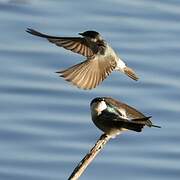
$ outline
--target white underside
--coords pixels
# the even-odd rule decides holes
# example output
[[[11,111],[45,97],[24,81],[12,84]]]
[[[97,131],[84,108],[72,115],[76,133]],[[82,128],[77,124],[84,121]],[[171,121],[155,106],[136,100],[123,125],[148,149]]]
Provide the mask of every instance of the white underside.
[[[115,53],[115,51],[107,44],[106,56],[110,56],[108,55],[113,56],[114,56],[115,60],[116,58],[117,65],[115,69],[115,70],[123,72],[125,71],[123,70],[126,66],[126,65],[123,61],[118,55],[119,54]]]
[[[117,65],[115,69],[115,70],[124,72],[124,67],[125,69],[126,65],[119,57],[119,60],[117,61]]]

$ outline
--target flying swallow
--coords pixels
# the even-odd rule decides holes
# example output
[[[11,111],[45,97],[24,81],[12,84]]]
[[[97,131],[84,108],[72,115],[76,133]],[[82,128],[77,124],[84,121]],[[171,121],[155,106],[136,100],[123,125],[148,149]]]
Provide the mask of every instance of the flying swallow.
[[[60,37],[47,35],[32,29],[28,28],[26,31],[31,34],[37,36],[48,39],[48,41],[73,52],[81,55],[86,57],[86,60],[80,63],[61,71],[58,71],[60,77],[63,77],[66,81],[70,81],[73,84],[79,88],[86,89],[90,89],[94,88],[102,82],[113,71],[119,71],[125,74],[137,82],[138,77],[134,71],[129,67],[126,64],[110,46],[97,31],[86,31],[82,33],[78,33],[83,37]]]

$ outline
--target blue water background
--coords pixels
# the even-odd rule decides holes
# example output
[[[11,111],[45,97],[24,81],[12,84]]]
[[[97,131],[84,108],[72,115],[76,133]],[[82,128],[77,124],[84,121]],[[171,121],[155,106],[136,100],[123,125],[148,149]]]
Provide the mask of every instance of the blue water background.
[[[97,96],[111,96],[135,107],[148,115],[152,115],[154,123],[162,126],[162,129],[150,128],[145,128],[143,133],[127,132],[115,139],[111,140],[84,173],[81,179],[88,180],[96,179],[157,180],[180,180],[180,174],[180,0],[101,0],[94,1],[56,0],[0,0],[0,7],[0,180],[59,180],[67,179],[76,165],[90,149],[101,134],[91,121],[89,106],[90,101]],[[114,72],[98,87],[90,91],[86,91],[78,89],[57,76],[54,72],[60,69],[64,69],[83,60],[82,56],[77,55],[55,46],[40,38],[32,36],[24,31],[29,26],[47,34],[63,36],[73,36],[80,32],[90,29],[100,31],[103,37],[107,40],[126,62],[129,66],[134,68],[140,77],[139,81],[135,82],[120,73]]]

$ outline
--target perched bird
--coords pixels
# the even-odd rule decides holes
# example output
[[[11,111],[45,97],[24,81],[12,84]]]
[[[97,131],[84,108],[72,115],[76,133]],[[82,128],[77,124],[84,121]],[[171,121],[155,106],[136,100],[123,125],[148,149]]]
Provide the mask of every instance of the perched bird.
[[[109,45],[102,37],[98,32],[94,31],[86,31],[82,33],[78,33],[83,37],[63,37],[51,36],[44,34],[32,29],[28,28],[26,31],[31,34],[37,36],[45,38],[50,42],[56,44],[56,45],[72,51],[86,57],[86,60],[67,69],[58,72],[61,78],[62,76],[65,80],[69,81],[79,88],[86,89],[90,89],[94,88],[98,85],[114,70],[119,71],[125,74],[134,80],[138,81],[138,78],[134,71],[126,65]]]
[[[160,128],[160,126],[157,126],[153,124],[150,120],[151,116],[147,117],[140,112],[133,108],[128,105],[109,97],[97,97],[91,101],[90,108],[91,106],[91,113],[92,119],[94,123],[97,127],[108,135],[114,137],[119,134],[123,131],[128,130],[136,131],[137,132],[141,132],[143,127],[146,126],[151,127],[155,127]]]

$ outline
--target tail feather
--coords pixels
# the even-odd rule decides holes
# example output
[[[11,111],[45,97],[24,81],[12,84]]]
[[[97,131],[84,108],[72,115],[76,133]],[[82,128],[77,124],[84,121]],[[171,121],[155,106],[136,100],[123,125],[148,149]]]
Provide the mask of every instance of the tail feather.
[[[160,128],[162,127],[152,124],[152,123],[149,119],[152,117],[150,116],[146,117],[133,119],[131,121],[125,122],[124,122],[122,126],[123,126],[123,128],[131,130],[138,132],[141,132],[143,128],[145,125],[149,127],[153,127]]]
[[[161,128],[161,126],[156,125],[152,124],[151,127]]]
[[[161,126],[154,125],[150,120],[150,118],[153,116],[149,116],[147,117],[132,119],[131,121],[139,124],[143,124],[149,127],[152,127],[161,128]]]
[[[136,81],[139,79],[135,72],[134,73],[133,69],[130,68],[126,66],[127,67],[123,67],[125,68],[123,69],[125,74],[131,78]]]

